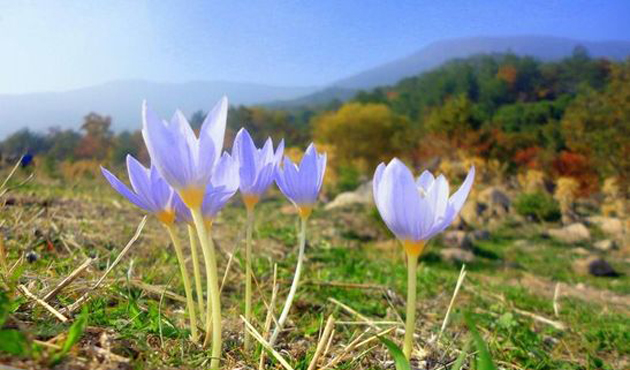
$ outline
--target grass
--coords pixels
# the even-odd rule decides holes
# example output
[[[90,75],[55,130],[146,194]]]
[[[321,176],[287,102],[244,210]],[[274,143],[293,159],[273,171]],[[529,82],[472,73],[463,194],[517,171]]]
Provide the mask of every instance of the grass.
[[[605,278],[577,275],[571,266],[580,256],[574,248],[539,236],[544,226],[506,224],[494,232],[490,240],[474,243],[475,261],[467,266],[468,274],[456,302],[450,323],[438,344],[432,341],[439,331],[461,268],[439,258],[440,241],[433,241],[422,260],[418,276],[418,347],[424,350],[422,362],[413,364],[422,369],[443,369],[455,361],[471,337],[462,313],[469,310],[495,361],[500,368],[527,369],[620,369],[630,364],[630,302],[630,266],[627,257],[610,258],[621,277]],[[0,228],[3,232],[8,266],[17,265],[12,274],[0,287],[7,292],[5,301],[0,300],[0,338],[15,336],[25,351],[12,352],[8,345],[0,344],[0,362],[19,368],[49,366],[69,336],[72,323],[59,323],[45,309],[28,301],[14,289],[20,283],[40,298],[89,256],[98,258],[85,273],[50,302],[58,310],[74,302],[108,267],[134,232],[142,215],[97,180],[82,180],[73,185],[39,179],[6,194],[14,203],[0,208]],[[307,369],[328,315],[334,315],[337,321],[331,348],[319,364],[325,364],[341,353],[344,346],[369,327],[332,301],[331,297],[375,322],[401,322],[404,317],[406,271],[400,247],[392,242],[371,209],[353,208],[347,211],[315,212],[307,230],[308,241],[303,279],[285,333],[279,338],[278,349],[294,369]],[[166,293],[184,294],[174,254],[157,222],[149,220],[142,237],[87,304],[87,324],[75,345],[59,361],[59,368],[90,368],[103,363],[133,369],[205,367],[210,354],[190,343],[184,304]],[[262,300],[271,297],[273,264],[277,263],[280,285],[276,313],[285,298],[296,261],[296,237],[297,217],[278,194],[273,194],[257,208],[254,272],[258,286],[254,285],[254,325],[260,332],[267,310]],[[249,355],[241,353],[243,276],[239,255],[229,272],[223,294],[224,338],[224,369],[247,365],[257,367],[260,349]],[[235,201],[216,223],[220,278],[227,264],[228,252],[241,245],[245,216],[244,208]],[[351,353],[337,365],[338,369],[394,369],[384,345],[375,340]],[[563,285],[558,318],[553,311],[553,289],[558,281]],[[40,258],[31,264],[21,259],[27,252],[35,252]],[[560,331],[539,318],[561,322],[567,328]],[[266,368],[281,368],[269,355]],[[388,334],[394,342],[401,343],[401,334]],[[151,292],[139,286],[136,281],[155,287]],[[98,347],[115,355],[109,356],[94,351]],[[185,230],[181,230],[181,240],[187,240]]]

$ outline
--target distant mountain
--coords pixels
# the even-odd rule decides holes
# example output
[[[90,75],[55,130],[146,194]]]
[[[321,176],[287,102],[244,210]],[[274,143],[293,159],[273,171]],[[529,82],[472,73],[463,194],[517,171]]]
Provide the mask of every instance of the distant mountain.
[[[584,46],[592,57],[604,57],[616,60],[624,59],[630,55],[630,41],[583,41],[563,38],[542,36],[515,36],[513,37],[479,37],[444,40],[433,43],[415,53],[343,79],[332,84],[332,86],[349,89],[367,89],[379,86],[393,84],[406,77],[412,76],[439,66],[449,60],[484,53],[502,53],[511,52],[517,55],[529,55],[544,61],[556,60],[571,55],[576,46]]]
[[[180,108],[187,116],[198,109],[209,110],[222,95],[227,95],[231,104],[259,104],[280,99],[290,99],[306,95],[318,89],[314,87],[288,87],[218,81],[199,81],[184,83],[160,83],[138,80],[121,80],[85,88],[62,92],[33,93],[16,95],[0,94],[0,140],[19,129],[26,127],[35,131],[42,131],[52,126],[58,126],[64,128],[79,128],[84,116],[91,112],[112,116],[114,130],[135,129],[140,128],[142,100],[146,98],[151,106],[164,117],[170,118],[175,109]]]
[[[353,97],[356,93],[358,89],[355,89],[331,86],[304,96],[289,100],[277,100],[263,105],[269,108],[287,109],[308,106],[312,107],[323,106],[335,100],[345,101]]]

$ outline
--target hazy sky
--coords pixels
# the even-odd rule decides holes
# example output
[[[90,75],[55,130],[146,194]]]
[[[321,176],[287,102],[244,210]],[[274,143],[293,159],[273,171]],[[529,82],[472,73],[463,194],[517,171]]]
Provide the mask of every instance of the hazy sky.
[[[411,53],[434,41],[452,37],[537,34],[559,36],[588,40],[630,40],[630,0],[612,1],[549,0],[539,1],[436,1],[343,0],[279,1],[152,1],[114,0],[101,1],[79,0],[0,0],[0,94],[71,89],[118,79],[136,78],[159,81],[218,80],[245,81],[281,85],[321,85]]]

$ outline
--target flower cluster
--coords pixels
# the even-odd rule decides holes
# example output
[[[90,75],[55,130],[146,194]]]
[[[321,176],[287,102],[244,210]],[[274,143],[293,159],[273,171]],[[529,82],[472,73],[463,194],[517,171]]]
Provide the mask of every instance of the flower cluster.
[[[232,197],[239,190],[247,212],[246,274],[245,279],[245,322],[248,326],[252,316],[252,270],[251,266],[255,207],[274,180],[280,190],[296,207],[301,221],[297,263],[293,280],[283,308],[268,342],[273,346],[287,319],[298,286],[303,263],[306,240],[306,223],[314,208],[323,183],[327,158],[325,153],[319,154],[312,143],[307,148],[299,165],[284,156],[284,140],[275,149],[270,138],[259,149],[245,128],[238,132],[233,143],[231,154],[223,151],[228,105],[227,98],[222,98],[206,117],[198,133],[194,132],[184,115],[178,110],[169,121],[162,120],[144,103],[143,108],[143,124],[142,133],[151,161],[151,166],[146,168],[131,156],[126,157],[130,188],[106,169],[102,168],[103,174],[112,187],[136,206],[153,215],[162,223],[168,232],[177,255],[185,291],[192,341],[198,341],[197,314],[205,329],[204,347],[212,340],[211,368],[218,369],[221,352],[221,309],[216,257],[211,235],[213,222]],[[381,163],[376,169],[373,180],[374,202],[386,225],[401,242],[408,257],[408,293],[404,353],[408,359],[411,355],[415,314],[417,260],[422,253],[428,240],[448,227],[458,215],[472,187],[476,170],[472,167],[458,190],[451,195],[448,180],[442,175],[436,177],[426,170],[416,180],[411,171],[395,157],[389,164]],[[176,228],[178,224],[186,225],[189,233],[197,300],[196,309],[182,246],[177,237]],[[206,274],[206,300],[205,304],[196,242],[200,243]],[[250,339],[246,332],[244,339],[245,352],[250,349]]]
[[[232,146],[232,153],[223,152],[228,106],[225,96],[215,106],[206,117],[197,135],[181,111],[176,111],[170,121],[163,120],[144,102],[142,110],[143,125],[142,135],[151,160],[151,168],[146,168],[130,155],[126,160],[131,189],[107,169],[102,168],[103,175],[114,189],[138,207],[155,216],[166,228],[176,251],[186,295],[192,341],[197,342],[197,310],[205,329],[204,347],[212,339],[212,351],[211,368],[218,369],[221,352],[221,310],[215,253],[210,233],[213,221],[235,193],[240,190],[249,215],[248,230],[249,238],[247,260],[247,302],[246,317],[251,316],[251,230],[253,222],[253,208],[275,179],[284,194],[304,213],[304,209],[313,207],[322,184],[323,175],[325,171],[325,155],[319,155],[313,145],[309,147],[299,168],[285,158],[285,169],[280,168],[284,149],[282,140],[274,152],[272,140],[267,140],[262,148],[257,148],[248,132],[244,128],[239,131]],[[186,224],[189,229],[198,305],[196,310],[182,248],[176,234],[176,224]],[[196,237],[200,244],[206,271],[207,309],[204,313],[203,295],[196,248]]]

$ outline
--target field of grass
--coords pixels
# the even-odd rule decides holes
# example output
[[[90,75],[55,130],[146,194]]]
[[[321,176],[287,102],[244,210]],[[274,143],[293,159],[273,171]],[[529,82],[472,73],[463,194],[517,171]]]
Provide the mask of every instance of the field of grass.
[[[209,363],[209,352],[191,344],[177,260],[163,228],[150,218],[140,236],[97,289],[92,289],[133,235],[144,214],[115,194],[102,179],[82,180],[73,183],[37,178],[7,192],[0,200],[0,229],[6,255],[2,260],[0,290],[0,363],[17,368],[112,369],[202,368]],[[608,278],[578,275],[571,266],[580,255],[575,248],[541,237],[544,225],[506,223],[491,233],[490,239],[474,244],[476,259],[465,267],[467,272],[444,331],[439,334],[462,267],[440,259],[440,240],[432,241],[420,264],[418,278],[417,337],[412,366],[419,369],[449,369],[471,338],[462,313],[470,311],[499,369],[627,369],[630,365],[630,256],[614,250],[607,257],[621,276]],[[305,271],[288,323],[277,344],[278,353],[295,369],[308,369],[327,319],[332,315],[335,320],[332,339],[318,359],[318,368],[353,369],[394,369],[392,357],[374,335],[389,330],[385,335],[400,345],[405,311],[406,269],[402,251],[387,232],[374,210],[364,206],[332,211],[316,210],[308,225]],[[278,295],[274,309],[277,314],[287,293],[296,260],[297,216],[279,193],[271,193],[257,210],[255,255],[254,328],[263,333],[277,263]],[[240,263],[245,221],[244,206],[236,198],[216,221],[214,236],[218,250],[220,278],[225,276],[222,292],[224,327],[223,368],[259,368],[261,348],[250,354],[242,353],[244,273]],[[63,322],[28,295],[42,298],[88,259],[93,259],[79,276],[47,301],[69,321]],[[265,352],[264,369],[283,368],[274,357]],[[66,309],[87,293],[88,299],[71,313]],[[11,183],[18,184],[27,174],[19,172]],[[188,239],[182,227],[181,239]]]

